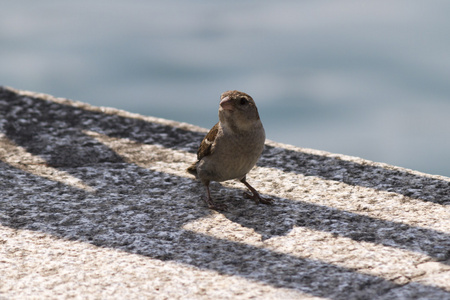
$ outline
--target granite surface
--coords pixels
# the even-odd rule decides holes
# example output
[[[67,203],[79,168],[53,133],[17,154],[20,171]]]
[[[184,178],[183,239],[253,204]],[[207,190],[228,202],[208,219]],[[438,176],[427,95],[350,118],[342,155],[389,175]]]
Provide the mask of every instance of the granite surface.
[[[196,149],[206,131],[192,125],[134,114],[114,109],[94,107],[80,102],[0,87],[0,299],[126,299],[249,299],[450,299],[450,179],[348,156],[268,142],[259,164],[248,174],[248,181],[265,196],[275,199],[274,206],[258,205],[242,197],[243,185],[238,182],[211,183],[213,198],[228,205],[226,212],[209,211],[203,200],[204,188],[184,170],[195,158]]]

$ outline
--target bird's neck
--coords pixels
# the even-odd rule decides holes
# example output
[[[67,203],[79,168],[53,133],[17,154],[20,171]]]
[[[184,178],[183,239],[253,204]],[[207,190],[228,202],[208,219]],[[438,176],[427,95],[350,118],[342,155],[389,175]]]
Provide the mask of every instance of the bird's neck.
[[[234,121],[228,120],[220,120],[220,123],[224,133],[227,134],[240,134],[244,135],[249,133],[253,133],[256,130],[261,130],[263,126],[262,125],[261,121],[259,120],[260,119],[249,122],[241,122],[239,123]]]

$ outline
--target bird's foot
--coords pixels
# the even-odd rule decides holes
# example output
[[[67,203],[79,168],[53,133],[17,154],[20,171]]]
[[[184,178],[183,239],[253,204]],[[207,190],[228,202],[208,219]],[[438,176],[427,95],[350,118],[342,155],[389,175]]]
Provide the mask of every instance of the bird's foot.
[[[244,197],[251,200],[255,201],[256,204],[260,204],[260,203],[268,205],[272,205],[274,202],[274,200],[269,198],[264,198],[262,197],[257,193],[250,194],[246,192],[244,192]]]
[[[246,180],[245,176],[240,180],[252,193],[252,195],[248,193],[244,192],[244,197],[252,200],[255,201],[256,204],[263,203],[261,204],[271,205],[275,202],[274,201],[273,199],[266,198],[262,198],[259,194],[256,189],[251,186]]]
[[[225,204],[218,203],[214,203],[212,199],[210,198],[205,198],[206,203],[208,207],[209,208],[213,210],[219,211],[223,211],[227,210],[227,205]]]

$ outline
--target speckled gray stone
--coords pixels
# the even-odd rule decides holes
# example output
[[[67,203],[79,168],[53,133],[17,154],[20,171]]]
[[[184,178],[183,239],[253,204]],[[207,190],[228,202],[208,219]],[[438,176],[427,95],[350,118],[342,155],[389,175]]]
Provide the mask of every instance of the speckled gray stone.
[[[76,298],[81,299],[178,299],[300,299],[450,299],[450,179],[348,156],[268,142],[260,162],[248,175],[248,181],[264,195],[275,200],[274,206],[258,205],[242,197],[243,187],[239,182],[212,183],[211,188],[214,199],[228,203],[229,210],[219,213],[208,209],[202,199],[204,192],[202,185],[183,170],[195,159],[196,149],[205,133],[205,129],[182,123],[134,114],[110,108],[98,108],[79,102],[0,87],[0,299]]]

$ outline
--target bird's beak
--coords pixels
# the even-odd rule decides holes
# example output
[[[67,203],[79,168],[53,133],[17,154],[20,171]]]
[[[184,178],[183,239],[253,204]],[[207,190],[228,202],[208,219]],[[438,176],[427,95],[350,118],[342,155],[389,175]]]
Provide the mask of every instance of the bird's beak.
[[[222,99],[220,103],[220,107],[224,110],[233,111],[234,107],[232,102],[230,98],[231,97],[226,97]]]

